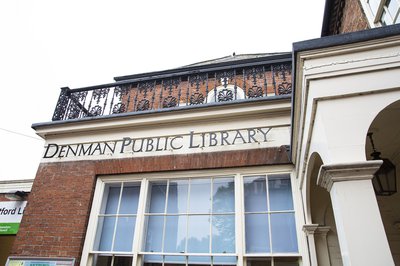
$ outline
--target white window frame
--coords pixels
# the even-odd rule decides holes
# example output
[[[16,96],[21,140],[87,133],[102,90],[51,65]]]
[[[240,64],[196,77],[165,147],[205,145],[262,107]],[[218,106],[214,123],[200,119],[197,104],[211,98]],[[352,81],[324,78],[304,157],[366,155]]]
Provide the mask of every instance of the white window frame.
[[[360,0],[363,9],[368,21],[370,27],[373,28],[380,27],[384,25],[381,23],[382,16],[384,11],[391,17],[391,23],[387,25],[392,25],[396,19],[396,18],[400,16],[400,8],[398,8],[397,13],[397,14],[393,19],[391,16],[386,5],[386,0],[380,0],[377,10],[375,15],[371,7],[370,2],[372,0]],[[400,7],[400,1],[398,0],[391,0],[393,1],[397,1],[397,2]]]
[[[143,256],[149,252],[144,252],[145,229],[144,226],[145,217],[144,213],[146,208],[149,184],[152,181],[179,179],[187,178],[228,177],[234,177],[235,187],[235,246],[236,252],[233,256],[237,256],[237,265],[242,266],[246,266],[248,258],[271,259],[273,265],[273,261],[275,257],[287,257],[298,258],[300,264],[302,251],[306,248],[303,244],[301,232],[302,211],[300,201],[300,196],[297,191],[296,186],[296,180],[293,175],[293,167],[289,165],[278,165],[274,166],[251,167],[224,169],[215,169],[196,171],[187,171],[139,174],[111,175],[100,176],[97,178],[94,196],[83,249],[80,265],[93,265],[93,254],[99,253],[104,255],[108,252],[99,252],[93,250],[94,242],[96,237],[98,217],[101,207],[105,187],[107,183],[128,182],[140,182],[140,191],[136,222],[133,239],[133,248],[134,252],[110,252],[108,253],[133,256],[132,265],[143,265]],[[271,175],[274,174],[286,174],[290,175],[294,211],[295,215],[298,252],[292,253],[264,253],[246,254],[245,249],[244,198],[244,188],[243,177],[254,175]],[[191,255],[188,252],[181,255]],[[212,255],[211,253],[206,255]]]

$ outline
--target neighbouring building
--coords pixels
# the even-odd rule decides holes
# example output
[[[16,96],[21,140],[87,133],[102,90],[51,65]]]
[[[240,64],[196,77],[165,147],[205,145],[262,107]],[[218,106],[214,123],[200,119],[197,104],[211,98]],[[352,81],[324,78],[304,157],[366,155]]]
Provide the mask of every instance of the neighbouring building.
[[[11,251],[14,240],[15,240],[27,201],[28,196],[32,186],[33,180],[29,179],[30,180],[14,180],[0,181],[0,264],[4,266]]]
[[[397,1],[338,0],[326,2],[322,38],[294,43],[292,52],[229,56],[170,70],[116,77],[114,83],[76,89],[62,88],[51,122],[37,123],[32,126],[46,142],[43,155],[7,265],[244,265],[253,266],[266,265],[281,266],[304,265],[400,265],[400,193],[398,189],[400,152],[400,25],[385,26],[398,22],[399,5]]]

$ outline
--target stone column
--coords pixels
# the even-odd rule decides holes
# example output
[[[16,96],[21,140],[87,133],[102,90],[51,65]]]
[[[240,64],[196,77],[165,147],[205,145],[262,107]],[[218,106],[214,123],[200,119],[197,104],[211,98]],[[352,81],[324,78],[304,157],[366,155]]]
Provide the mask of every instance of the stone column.
[[[318,226],[318,227],[315,231],[314,235],[316,248],[317,252],[317,259],[319,264],[317,265],[322,266],[330,266],[331,264],[330,259],[329,250],[327,239],[327,235],[331,227],[327,226]]]
[[[318,227],[318,224],[305,224],[307,225],[303,225],[303,230],[305,233],[307,237],[308,241],[310,257],[310,260],[311,266],[316,266],[318,265],[316,249],[314,235],[315,231]]]
[[[338,235],[343,264],[355,266],[361,265],[366,266],[386,265],[387,266],[394,264],[385,232],[376,198],[371,181],[373,175],[380,167],[382,161],[368,161],[362,162],[343,164],[322,165],[317,180],[317,184],[325,188],[330,194]]]

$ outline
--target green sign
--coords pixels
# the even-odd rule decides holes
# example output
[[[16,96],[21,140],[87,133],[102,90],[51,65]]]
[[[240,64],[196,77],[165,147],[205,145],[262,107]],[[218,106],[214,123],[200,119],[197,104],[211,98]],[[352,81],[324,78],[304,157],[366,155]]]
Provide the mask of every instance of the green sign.
[[[17,234],[20,224],[18,223],[0,223],[0,235],[15,234]]]

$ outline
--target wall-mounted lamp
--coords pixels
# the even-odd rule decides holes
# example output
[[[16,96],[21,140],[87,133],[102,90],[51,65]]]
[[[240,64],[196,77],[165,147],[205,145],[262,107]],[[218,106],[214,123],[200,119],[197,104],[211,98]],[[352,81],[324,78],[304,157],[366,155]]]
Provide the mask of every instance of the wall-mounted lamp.
[[[372,180],[373,185],[376,195],[385,196],[389,196],[397,192],[396,175],[396,169],[394,164],[388,159],[380,157],[381,153],[376,150],[374,144],[372,137],[373,133],[371,131],[366,135],[369,137],[372,147],[373,151],[371,154],[373,160],[382,160],[383,162],[379,170],[375,174]]]

